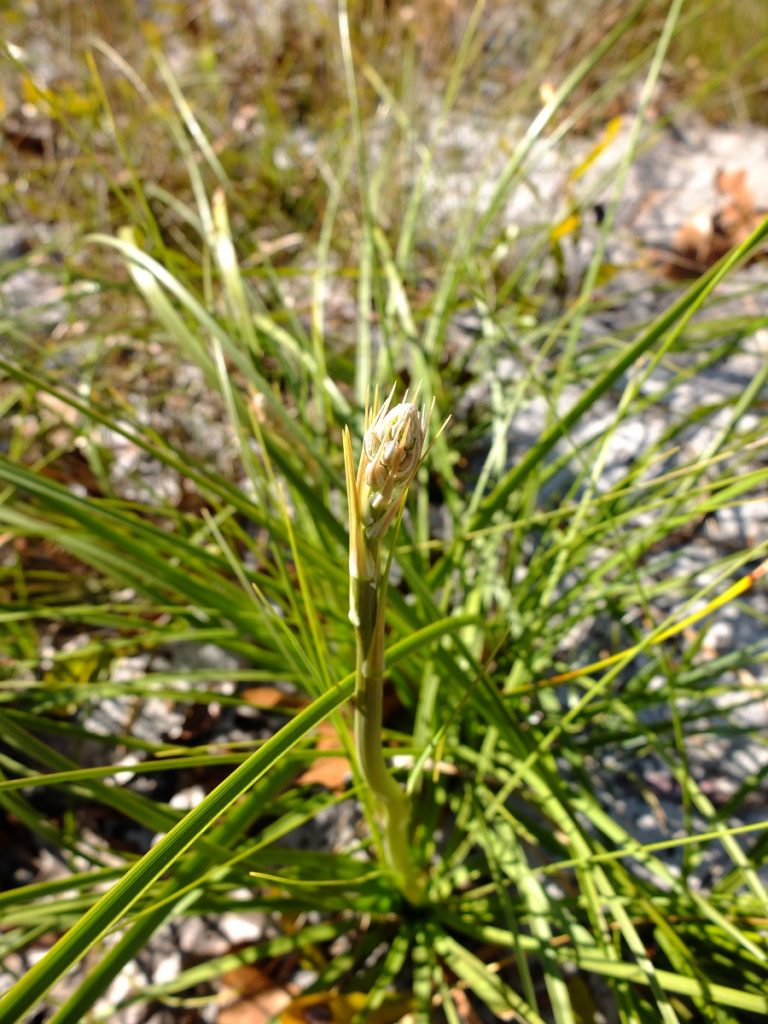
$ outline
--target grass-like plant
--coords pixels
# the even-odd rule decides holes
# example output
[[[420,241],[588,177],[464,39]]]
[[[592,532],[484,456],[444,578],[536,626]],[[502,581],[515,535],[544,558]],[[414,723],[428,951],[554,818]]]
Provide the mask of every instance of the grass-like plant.
[[[57,866],[46,878],[28,860],[0,900],[0,961],[15,977],[0,1001],[0,1024],[25,1021],[43,1003],[55,1024],[107,1019],[136,1004],[192,1008],[219,996],[234,967],[282,962],[305,968],[286,1015],[319,1003],[337,1021],[550,1021],[753,1021],[768,1014],[766,839],[763,768],[743,775],[719,803],[706,785],[720,758],[693,762],[706,743],[756,737],[744,716],[763,702],[764,642],[709,649],[701,623],[731,605],[761,624],[764,609],[743,599],[758,587],[768,551],[761,536],[699,565],[695,542],[708,523],[764,493],[765,367],[734,397],[672,401],[747,349],[760,313],[718,311],[718,289],[766,242],[766,224],[682,293],[658,297],[657,314],[632,327],[600,330],[612,206],[596,237],[593,257],[560,303],[565,221],[583,225],[592,196],[573,175],[567,210],[527,229],[511,261],[507,200],[535,171],[535,161],[624,82],[598,74],[607,66],[647,74],[628,147],[605,177],[620,184],[648,131],[648,105],[677,26],[710,6],[669,4],[659,34],[632,36],[646,4],[618,10],[608,30],[574,62],[489,180],[485,167],[442,239],[426,205],[442,172],[439,130],[449,130],[478,46],[479,4],[449,73],[435,134],[423,136],[404,49],[402,88],[364,60],[341,4],[339,90],[346,90],[349,118],[307,169],[277,145],[286,131],[275,84],[264,94],[265,128],[246,177],[225,145],[159,56],[142,76],[103,44],[88,65],[92,105],[84,109],[49,91],[45,108],[77,146],[78,212],[92,229],[106,207],[109,223],[66,252],[71,318],[49,339],[11,308],[3,314],[9,345],[0,356],[7,446],[0,458],[3,565],[0,809],[27,847]],[[114,979],[169,926],[232,912],[261,913],[271,926],[265,938],[202,960],[188,950],[177,974],[115,993]],[[664,413],[664,429],[606,474],[612,443],[628,425]],[[157,700],[185,720],[177,733],[140,733],[142,714],[157,717]],[[421,410],[398,390],[365,411],[366,397],[395,380],[423,382]],[[542,421],[535,437],[510,455],[510,429],[534,408]],[[678,796],[671,823],[646,777],[649,764]],[[322,849],[305,850],[293,840],[313,821],[332,822]],[[329,757],[347,759],[333,785],[307,782],[307,772]],[[434,394],[435,420],[463,408],[423,460]],[[120,160],[82,129],[97,108]],[[650,837],[619,811],[630,800],[659,826]],[[214,668],[182,660],[209,644],[230,656]],[[450,334],[471,313],[476,342],[468,354]],[[192,776],[205,794],[189,811],[175,799]],[[143,125],[124,120],[130,88],[140,97]],[[215,714],[237,716],[238,733],[217,733]],[[351,831],[337,825],[347,804],[363,811]],[[90,204],[90,180],[104,180],[109,201]],[[118,707],[123,719],[105,730],[94,713]],[[705,449],[691,452],[689,437],[707,426]],[[338,738],[331,751],[317,737],[323,722]],[[242,740],[257,703],[259,735]],[[157,153],[172,154],[165,177],[158,181]],[[508,379],[495,372],[503,355],[516,369]],[[382,713],[385,666],[393,709]],[[264,223],[287,231],[264,241]]]
[[[382,717],[385,662],[385,620],[389,562],[382,568],[381,543],[392,525],[398,523],[404,499],[422,461],[429,414],[406,400],[391,407],[394,388],[380,408],[376,400],[366,418],[359,465],[355,471],[350,430],[343,432],[344,458],[349,514],[350,619],[356,632],[356,682],[354,696],[354,725],[355,747],[362,783],[368,788],[379,820],[383,857],[407,899],[417,906],[424,901],[426,888],[423,871],[414,861],[409,843],[410,809],[407,798],[390,774],[382,755]]]

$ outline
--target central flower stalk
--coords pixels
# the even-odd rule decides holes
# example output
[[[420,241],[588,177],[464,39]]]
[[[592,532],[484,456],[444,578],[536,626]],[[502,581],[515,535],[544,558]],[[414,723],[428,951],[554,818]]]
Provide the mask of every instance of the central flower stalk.
[[[385,612],[388,571],[381,567],[380,542],[391,525],[399,518],[408,489],[421,465],[429,413],[406,400],[390,408],[394,390],[380,408],[368,411],[360,461],[355,471],[349,429],[344,431],[344,450],[350,525],[350,619],[355,628],[357,647],[354,716],[355,745],[359,770],[372,798],[383,861],[394,876],[399,887],[410,903],[423,904],[425,896],[425,875],[415,867],[409,843],[410,803],[405,793],[389,773],[382,751],[382,704],[383,700]]]

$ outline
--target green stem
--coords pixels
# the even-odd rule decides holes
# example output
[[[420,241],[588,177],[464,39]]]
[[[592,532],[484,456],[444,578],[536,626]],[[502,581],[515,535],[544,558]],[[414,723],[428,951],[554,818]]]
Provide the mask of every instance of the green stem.
[[[357,620],[356,629],[357,649],[354,712],[354,731],[357,759],[362,776],[372,795],[382,842],[384,862],[394,875],[403,894],[413,904],[423,904],[425,897],[423,875],[414,864],[408,840],[408,829],[410,817],[410,803],[407,796],[390,774],[382,754],[382,720],[384,665],[384,616],[379,604],[379,593],[375,580],[353,580],[353,598]]]

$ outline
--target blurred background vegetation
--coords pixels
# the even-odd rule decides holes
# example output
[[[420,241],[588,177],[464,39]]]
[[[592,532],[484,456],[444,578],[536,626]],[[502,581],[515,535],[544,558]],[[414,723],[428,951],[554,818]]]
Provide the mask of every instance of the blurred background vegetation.
[[[172,191],[186,188],[186,177],[158,135],[163,123],[147,105],[167,103],[155,53],[162,52],[231,178],[244,186],[239,213],[255,228],[272,235],[315,227],[324,188],[315,188],[318,168],[296,162],[281,167],[280,151],[299,124],[315,135],[346,131],[348,114],[334,5],[324,0],[163,2],[27,0],[0,9],[0,34],[12,48],[0,66],[0,126],[5,140],[0,167],[0,200],[8,220],[64,221],[109,231],[122,219],[113,179],[127,186],[132,169]],[[359,67],[373,66],[409,113],[448,80],[470,17],[480,18],[460,87],[462,109],[499,116],[529,115],[541,105],[541,91],[557,85],[619,19],[636,9],[635,23],[577,89],[560,115],[564,119],[585,98],[611,84],[611,107],[594,104],[594,118],[602,120],[634,103],[633,60],[656,40],[668,8],[666,0],[585,0],[577,5],[557,0],[473,4],[465,0],[350,0],[350,21]],[[765,122],[768,117],[768,7],[760,0],[688,2],[665,65],[658,98],[659,113],[672,112],[686,102],[713,123]],[[360,83],[363,112],[373,115],[381,98],[364,78]],[[600,130],[587,111],[576,126],[584,132]]]

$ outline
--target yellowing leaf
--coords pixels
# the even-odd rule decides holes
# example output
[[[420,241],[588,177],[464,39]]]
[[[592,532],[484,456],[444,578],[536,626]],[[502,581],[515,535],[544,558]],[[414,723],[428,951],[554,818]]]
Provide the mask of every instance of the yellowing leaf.
[[[42,97],[44,99],[45,91],[38,86],[30,77],[25,75],[21,80],[21,92],[22,100],[26,103],[37,105]]]
[[[578,229],[581,223],[580,215],[576,212],[573,212],[552,228],[550,232],[550,239],[553,243],[558,241],[572,233]]]
[[[33,105],[48,115],[59,114],[67,114],[74,117],[78,117],[92,114],[98,109],[99,99],[95,91],[81,91],[74,87],[65,85],[55,88],[49,88],[37,83],[30,76],[26,76],[22,79],[21,86],[22,96],[25,102]]]
[[[768,558],[753,570],[742,577],[723,592],[711,600],[703,607],[691,613],[678,622],[654,634],[647,640],[578,669],[556,675],[546,680],[546,684],[557,684],[577,678],[611,666],[624,659],[629,659],[643,650],[657,645],[677,635],[749,590],[757,580],[768,574]]]
[[[280,1024],[316,1024],[320,1021],[329,1021],[333,1024],[351,1024],[354,1019],[365,1007],[368,996],[361,992],[342,993],[334,992],[322,992],[300,997],[292,1002],[279,1016]],[[386,996],[381,1006],[374,1010],[366,1010],[365,1019],[368,1024],[397,1024],[410,1009],[412,1000],[407,994]]]
[[[616,136],[623,122],[623,118],[620,115],[611,119],[606,126],[601,136],[595,146],[591,149],[587,155],[571,172],[568,179],[573,182],[581,178],[611,143]]]

